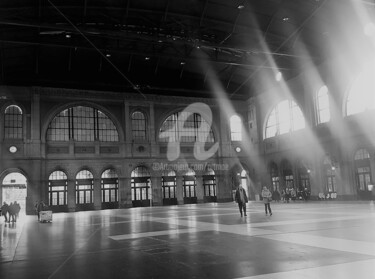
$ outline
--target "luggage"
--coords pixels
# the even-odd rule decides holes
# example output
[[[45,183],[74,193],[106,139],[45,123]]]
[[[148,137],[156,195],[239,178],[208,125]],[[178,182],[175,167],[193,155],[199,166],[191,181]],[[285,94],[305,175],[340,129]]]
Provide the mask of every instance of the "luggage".
[[[52,222],[52,211],[40,211],[40,222]]]

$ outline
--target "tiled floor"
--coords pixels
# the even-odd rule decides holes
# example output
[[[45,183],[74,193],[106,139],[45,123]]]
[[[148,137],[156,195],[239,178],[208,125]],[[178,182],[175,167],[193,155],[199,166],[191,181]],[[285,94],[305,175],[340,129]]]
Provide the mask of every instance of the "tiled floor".
[[[233,278],[272,279],[276,278],[359,279],[375,278],[375,205],[371,202],[344,202],[272,203],[273,216],[265,216],[263,204],[258,202],[248,203],[248,216],[241,218],[235,203],[187,205],[167,207],[135,208],[127,209],[53,214],[53,223],[38,223],[35,216],[24,216],[15,224],[5,224],[3,218],[0,222],[1,240],[0,261],[0,278],[70,278],[179,278]]]

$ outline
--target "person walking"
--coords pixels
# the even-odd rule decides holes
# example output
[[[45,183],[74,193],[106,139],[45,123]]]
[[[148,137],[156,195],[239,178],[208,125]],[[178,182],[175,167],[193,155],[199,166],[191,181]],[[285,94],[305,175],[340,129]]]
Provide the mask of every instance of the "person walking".
[[[1,212],[4,217],[6,223],[7,221],[8,223],[8,217],[7,217],[9,209],[9,205],[5,202],[4,202],[1,208]],[[9,218],[10,220],[10,217]]]
[[[241,183],[236,191],[235,196],[235,200],[238,204],[239,210],[242,218],[243,214],[245,215],[243,216],[247,216],[246,211],[246,203],[248,202],[248,198],[247,197],[246,192],[243,188]]]
[[[272,199],[272,195],[271,193],[266,186],[264,186],[261,193],[265,207],[265,212],[267,216],[269,211],[271,217],[272,214],[272,211],[270,206],[270,202]]]

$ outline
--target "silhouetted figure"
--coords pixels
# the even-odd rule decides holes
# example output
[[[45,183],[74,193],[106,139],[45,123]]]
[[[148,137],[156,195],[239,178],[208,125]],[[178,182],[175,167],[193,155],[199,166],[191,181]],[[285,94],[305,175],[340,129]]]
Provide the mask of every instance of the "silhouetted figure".
[[[18,204],[16,200],[14,203],[15,211],[15,215],[16,219],[18,219],[20,210],[21,210],[21,207],[19,203]]]
[[[12,203],[14,202],[10,203],[8,210],[9,216],[9,223],[10,221],[14,222],[16,221],[15,218],[16,220],[15,216],[16,212],[14,211],[16,211],[14,203]]]
[[[1,208],[2,215],[4,216],[5,222],[8,222],[8,217],[7,217],[9,209],[9,205],[5,202],[4,202]]]
[[[243,188],[242,185],[239,185],[238,189],[236,191],[235,196],[235,200],[238,204],[239,210],[242,218],[244,212],[244,216],[247,216],[246,211],[246,203],[248,202],[248,198],[247,197],[246,192]]]
[[[40,221],[40,211],[43,211],[45,207],[45,205],[43,201],[40,201],[37,206],[38,221]]]

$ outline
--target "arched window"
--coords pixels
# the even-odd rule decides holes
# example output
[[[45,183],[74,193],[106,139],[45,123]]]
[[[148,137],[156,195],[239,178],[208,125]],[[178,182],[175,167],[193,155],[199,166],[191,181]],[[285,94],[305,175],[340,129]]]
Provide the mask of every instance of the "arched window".
[[[147,132],[146,120],[145,116],[142,112],[138,111],[132,113],[131,119],[132,129],[132,136],[134,141],[142,141],[146,140],[146,134],[147,136],[146,130]]]
[[[64,172],[60,171],[55,171],[50,174],[48,184],[48,202],[49,206],[53,207],[58,206],[62,206],[67,205],[67,176]],[[58,211],[55,209],[54,207],[54,211]]]
[[[374,97],[375,80],[373,76],[374,69],[370,67],[359,75],[358,77],[354,82],[348,95],[346,103],[346,116],[352,115],[363,112],[367,110],[371,110],[375,109],[375,95]]]
[[[93,176],[91,172],[87,170],[81,170],[76,176],[76,201],[77,209],[80,210],[86,210],[93,209]]]
[[[163,203],[163,205],[177,205],[176,190],[176,173],[172,170],[168,171],[163,172],[162,179]]]
[[[301,110],[299,106],[292,100],[284,100],[275,106],[275,107],[271,112],[267,120],[266,125],[265,134],[265,138],[268,138],[287,133],[299,130],[305,128],[305,119]]]
[[[212,130],[209,124],[202,118],[200,114],[195,113],[181,112],[177,112],[169,116],[163,123],[160,128],[159,135],[163,133],[166,136],[162,137],[159,136],[159,140],[162,142],[214,142],[214,135]],[[188,116],[184,123],[181,119],[182,114],[186,114],[183,116]],[[183,126],[183,129],[179,128]]]
[[[242,122],[241,118],[237,115],[233,115],[230,119],[231,138],[231,141],[241,141],[242,139]]]
[[[191,169],[189,169],[185,174],[183,177],[183,191],[184,203],[186,204],[190,204],[197,203],[196,188],[196,179],[195,172]]]
[[[102,173],[101,178],[101,183],[102,209],[115,208],[119,207],[118,206],[118,176],[115,170],[111,169],[107,169]]]
[[[21,108],[15,105],[10,105],[5,109],[4,118],[4,135],[5,139],[22,139],[23,137],[23,114]]]
[[[271,179],[273,187],[273,191],[280,191],[279,185],[280,185],[279,179],[279,175],[278,168],[277,164],[273,162],[272,164],[271,162],[270,169]]]
[[[317,124],[325,123],[326,122],[330,121],[330,114],[329,99],[328,90],[327,86],[322,86],[318,92],[316,98],[316,106],[317,120]]]
[[[354,158],[356,171],[355,169],[355,171],[357,188],[359,191],[368,191],[368,185],[371,184],[371,173],[370,160],[370,156],[369,152],[365,149],[359,149],[355,154]],[[363,198],[365,197],[360,197]]]
[[[131,191],[132,203],[134,207],[150,206],[151,204],[151,199],[152,195],[151,190],[151,179],[150,174],[146,167],[143,166],[139,166],[134,169],[131,174]]]
[[[336,176],[336,168],[329,155],[326,155],[323,161],[323,166],[326,178],[326,192],[330,193],[332,192],[336,192],[337,185]]]
[[[75,106],[61,112],[50,122],[47,132],[47,141],[67,141],[71,140],[80,141],[96,141],[94,140],[109,142],[114,142],[119,140],[117,130],[114,124],[103,112],[91,107],[79,106]]]
[[[215,202],[217,201],[216,190],[216,184],[215,171],[210,168],[208,168],[203,176],[204,197],[204,201],[207,202]]]

